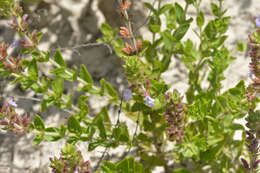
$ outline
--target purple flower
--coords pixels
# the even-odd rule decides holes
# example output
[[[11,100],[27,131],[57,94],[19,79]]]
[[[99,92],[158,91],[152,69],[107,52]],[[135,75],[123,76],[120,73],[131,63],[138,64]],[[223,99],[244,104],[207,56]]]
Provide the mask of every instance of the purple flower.
[[[260,27],[260,14],[259,16],[255,18],[255,22],[257,27]]]
[[[11,100],[9,100],[8,103],[10,105],[13,107],[17,107],[17,103],[16,105],[15,101]]]
[[[124,100],[127,101],[131,99],[132,99],[132,90],[130,89],[126,89],[124,93]]]
[[[16,48],[18,45],[20,41],[21,40],[16,40],[9,46],[12,48]]]
[[[148,94],[149,93],[145,93],[145,104],[150,107],[153,107],[154,106],[154,102],[155,100],[151,98]]]

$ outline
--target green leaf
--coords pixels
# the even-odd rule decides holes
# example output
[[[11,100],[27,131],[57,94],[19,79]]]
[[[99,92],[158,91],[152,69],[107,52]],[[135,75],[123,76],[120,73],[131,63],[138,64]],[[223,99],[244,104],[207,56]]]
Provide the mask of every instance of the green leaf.
[[[63,125],[65,124],[61,124],[60,128],[60,132],[59,133],[62,138],[64,138],[65,134],[66,134],[66,130],[67,130],[65,126]]]
[[[177,3],[175,3],[175,10],[177,22],[180,24],[182,24],[185,19],[185,16],[184,11],[182,7],[183,6],[181,6]]]
[[[102,166],[108,167],[107,168],[111,171],[117,171],[117,165],[111,162],[104,160]]]
[[[217,35],[217,31],[214,21],[210,21],[205,28],[204,31],[207,37],[211,40],[215,39],[216,35]]]
[[[165,14],[165,12],[173,7],[172,4],[166,4],[162,6],[159,10],[159,16],[161,14]]]
[[[51,73],[56,75],[57,76],[69,81],[75,81],[74,78],[75,71],[68,68],[67,69],[64,67],[59,67],[61,68],[57,68],[53,70],[51,70]],[[69,71],[70,73],[69,75],[66,71]]]
[[[203,26],[205,21],[203,12],[201,11],[200,10],[199,14],[196,19],[197,25],[201,28]]]
[[[246,50],[247,46],[247,44],[242,42],[238,42],[237,45],[237,50],[241,52],[244,52]]]
[[[161,35],[163,39],[164,45],[165,43],[165,48],[169,50],[172,50],[174,42],[176,42],[175,38],[172,36],[170,32],[166,30],[167,31],[162,32]]]
[[[55,127],[47,127],[49,128],[45,128],[45,132],[58,133],[59,132],[59,128]]]
[[[114,101],[118,100],[118,95],[116,91],[110,84],[111,83],[106,82],[104,79],[100,79],[104,81],[103,82],[99,81],[102,83],[103,83],[104,88],[106,93],[108,93],[108,95],[109,95],[114,99],[116,100]]]
[[[62,56],[62,55],[60,51],[61,50],[57,50],[54,56],[54,59],[56,63],[57,63],[62,67],[66,67],[66,63]]]
[[[58,141],[59,139],[63,139],[61,138],[63,137],[59,136],[45,135],[44,138],[45,140],[51,142]]]
[[[61,96],[63,92],[64,88],[64,79],[60,77],[56,77],[52,82],[52,86],[53,90],[57,95]]]
[[[171,56],[167,55],[165,56],[164,56],[161,62],[161,72],[160,70],[161,73],[165,72],[168,68],[171,61]]]
[[[151,165],[156,166],[154,165],[159,166],[163,166],[164,164],[163,160],[157,156],[153,155],[148,155],[144,153],[140,153],[140,157],[145,161]]]
[[[176,40],[180,41],[184,36],[188,30],[190,25],[191,24],[185,24],[183,25],[182,25],[175,30],[173,34],[173,36]]]
[[[157,11],[150,3],[146,2],[144,2],[144,5],[155,14],[157,13]]]
[[[224,17],[220,19],[216,19],[215,22],[215,24],[217,32],[221,33],[222,34],[223,34],[227,31],[229,26],[229,22],[231,18],[230,16],[226,16],[228,17]]]
[[[129,140],[129,135],[128,128],[125,123],[121,123],[119,127],[113,129],[113,134],[116,140],[120,141],[121,142],[128,142]]]
[[[211,6],[211,10],[214,15],[218,17],[221,17],[222,15],[221,9],[214,3],[211,3],[210,6]]]
[[[93,142],[89,143],[88,147],[88,151],[92,151],[101,144],[99,143],[101,142]]]
[[[43,34],[42,32],[37,32],[36,36],[38,43],[40,42]]]
[[[150,23],[149,28],[151,31],[151,32],[155,33],[160,32],[161,25],[151,24]]]
[[[101,31],[104,35],[112,38],[113,34],[112,28],[106,23],[102,23],[101,27]]]
[[[31,79],[35,81],[38,79],[38,67],[36,59],[33,59],[30,63],[28,67],[28,72],[30,76]]]
[[[38,134],[37,134],[33,140],[33,144],[37,146],[38,145],[43,141],[44,137],[44,133],[40,133]]]
[[[72,79],[73,81],[77,81],[78,75],[78,69],[76,65],[74,66],[74,70],[70,69],[74,72],[72,72],[73,76],[72,74]]]
[[[76,119],[74,115],[71,115],[68,120],[68,128],[69,132],[74,133],[78,135],[81,135],[82,131],[79,121]]]
[[[80,70],[80,77],[86,82],[92,85],[93,81],[93,80],[91,76],[87,70],[84,64],[82,64]]]
[[[45,127],[44,123],[42,119],[39,115],[36,115],[34,119],[34,125],[35,129],[36,129],[40,131],[44,131]]]
[[[80,140],[80,138],[76,136],[71,136],[71,138],[70,136],[68,140],[67,138],[67,143],[74,145]]]
[[[39,58],[41,55],[38,51],[34,50],[31,52],[31,57],[32,55],[33,59],[37,59],[35,60],[39,59]]]
[[[53,101],[56,99],[52,96],[49,96],[49,97],[43,100],[41,104],[41,112],[43,112],[47,110],[47,108],[53,104]]]
[[[98,115],[94,120],[94,122],[97,126],[99,130],[99,136],[104,139],[106,139],[106,133],[105,126],[104,125],[102,116]]]

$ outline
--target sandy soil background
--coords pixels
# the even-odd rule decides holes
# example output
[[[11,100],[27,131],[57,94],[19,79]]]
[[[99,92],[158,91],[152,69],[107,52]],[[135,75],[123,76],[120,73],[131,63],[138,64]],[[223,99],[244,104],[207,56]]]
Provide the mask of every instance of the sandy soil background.
[[[84,44],[92,43],[102,35],[98,29],[102,22],[106,21],[113,27],[117,27],[122,26],[122,21],[116,12],[116,4],[114,0],[42,0],[35,4],[24,3],[25,12],[29,14],[29,22],[31,27],[39,30],[44,33],[42,42],[40,46],[41,50],[50,48],[53,52],[60,47],[69,67],[76,65],[85,64],[97,84],[102,77],[108,81],[120,92],[126,87],[127,83],[123,76],[122,62],[104,46],[81,46]],[[64,141],[53,143],[44,142],[38,146],[32,146],[33,135],[16,136],[12,134],[0,131],[0,173],[46,173],[51,171],[48,169],[49,157],[58,156],[59,152],[63,145]],[[237,41],[247,41],[247,35],[253,30],[252,17],[260,14],[260,0],[225,0],[224,7],[229,11],[226,13],[232,17],[229,31],[228,29],[229,38],[226,43],[230,49],[235,48]],[[19,85],[11,86],[7,85],[9,79],[0,77],[0,94],[7,100],[14,97],[18,105],[18,111],[21,113],[28,112],[31,116],[38,114],[45,120],[48,125],[54,125],[58,122],[62,123],[69,114],[52,107],[45,112],[41,113],[39,103],[37,100],[42,98],[42,96],[29,91],[23,92]],[[249,59],[247,52],[234,54],[237,59],[225,73],[227,78],[223,83],[225,89],[235,86],[239,80],[244,79],[248,84],[248,67]],[[178,60],[173,60],[168,71],[163,76],[168,84],[183,93],[188,89],[187,78],[188,72]],[[134,15],[135,26],[144,25],[138,32],[146,39],[150,39],[151,35],[147,31],[145,23],[149,11],[144,8],[142,4],[143,1],[133,0],[134,5],[131,10]],[[0,41],[4,40],[9,43],[18,38],[10,29],[6,24],[7,20],[0,20]],[[99,157],[102,155],[103,148],[98,148],[95,152],[89,153],[86,152],[87,146],[83,144],[78,146],[84,153],[85,159],[90,159],[93,168],[95,167]],[[106,99],[93,97],[90,101],[90,115],[94,115],[103,106],[107,104]],[[116,160],[123,155],[124,146],[114,151],[110,151],[110,155],[105,159]],[[206,12],[206,18],[211,18],[209,3],[217,0],[203,0],[202,10]],[[110,110],[110,115],[115,115],[117,108],[109,104]],[[68,83],[66,89],[69,94],[75,87]],[[189,37],[196,41],[194,34],[190,31],[185,38]],[[49,67],[47,65],[40,68],[44,74]],[[190,16],[194,16],[194,8],[188,10]],[[134,127],[134,123],[125,119],[131,127]],[[176,1],[168,1],[164,0],[163,3]],[[153,172],[160,172],[159,168]],[[177,1],[183,4],[183,0]],[[2,99],[0,104],[4,104]],[[17,54],[18,50],[17,51],[13,54]]]

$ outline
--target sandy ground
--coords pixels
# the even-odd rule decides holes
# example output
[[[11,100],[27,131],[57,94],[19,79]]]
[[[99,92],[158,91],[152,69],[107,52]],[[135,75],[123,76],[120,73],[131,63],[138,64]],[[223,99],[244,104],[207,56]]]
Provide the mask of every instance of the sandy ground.
[[[127,83],[123,76],[122,64],[117,57],[109,53],[108,49],[104,46],[90,47],[85,47],[74,49],[68,48],[79,45],[93,42],[102,35],[98,29],[102,22],[106,21],[113,26],[121,26],[122,22],[120,18],[116,18],[115,5],[112,0],[89,1],[77,0],[63,0],[57,1],[47,0],[37,5],[32,5],[27,10],[30,16],[30,22],[31,26],[40,30],[44,33],[43,39],[40,45],[41,49],[50,49],[63,48],[62,52],[70,67],[76,65],[85,64],[92,75],[96,83],[103,77],[113,85],[117,90],[121,90],[125,87]],[[0,136],[0,173],[40,173],[51,172],[48,168],[49,158],[54,155],[58,156],[60,149],[64,143],[64,141],[53,143],[44,142],[38,146],[32,146],[33,135],[17,136],[1,131]],[[260,5],[259,0],[225,0],[224,7],[229,11],[226,13],[232,17],[230,29],[228,31],[229,38],[226,44],[231,49],[235,47],[238,41],[247,41],[247,35],[254,29],[251,20],[253,16],[259,15],[260,11]],[[63,122],[68,114],[60,111],[52,107],[47,112],[39,113],[39,103],[29,99],[35,97],[42,98],[30,91],[26,92],[22,91],[19,86],[6,86],[7,80],[0,78],[0,92],[7,100],[14,96],[19,106],[18,111],[21,113],[27,112],[31,115],[38,114],[43,117],[48,125],[54,125],[58,122]],[[224,90],[235,86],[242,78],[248,85],[248,68],[249,58],[246,53],[235,53],[234,56],[238,58],[229,68],[226,72],[226,80],[223,82]],[[188,88],[187,71],[184,66],[177,61],[173,61],[170,66],[169,71],[163,74],[164,80],[174,88],[178,89],[183,94]],[[134,0],[135,6],[132,10],[135,15],[136,26],[142,24],[149,11],[144,9],[140,1]],[[6,25],[6,21],[0,21],[0,41],[4,40],[10,43],[17,37]],[[98,148],[95,152],[89,153],[85,152],[87,147],[83,144],[78,146],[84,153],[84,157],[92,162],[93,167],[102,154],[103,148]],[[103,106],[107,104],[102,98],[91,98],[90,103],[90,114],[93,115]],[[123,154],[124,146],[114,151],[109,154],[115,159]],[[140,34],[146,39],[150,39],[151,35],[147,31],[147,27],[140,28]],[[210,12],[209,6],[210,0],[203,0],[202,11]],[[191,30],[185,38],[190,38],[195,41],[196,39]],[[72,91],[75,87],[68,83],[67,85],[67,92]],[[114,114],[117,109],[110,105],[110,115]],[[41,66],[42,72],[46,72],[49,66]],[[134,123],[130,121],[126,120],[130,127],[134,127]],[[188,10],[191,16],[195,13],[193,8]],[[205,18],[211,18],[210,13]],[[165,3],[174,1],[162,1]],[[153,171],[160,172],[160,169]]]

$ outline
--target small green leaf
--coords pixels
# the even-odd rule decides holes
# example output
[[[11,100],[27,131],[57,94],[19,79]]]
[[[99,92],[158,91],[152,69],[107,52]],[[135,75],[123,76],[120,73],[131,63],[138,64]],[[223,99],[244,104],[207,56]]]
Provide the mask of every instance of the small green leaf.
[[[67,143],[74,145],[80,140],[80,138],[76,136],[71,136],[71,138],[70,136],[68,140],[67,138]]]
[[[171,56],[165,55],[167,56],[164,56],[161,62],[161,73],[165,72],[168,68],[171,61]]]
[[[216,35],[217,35],[217,31],[214,21],[210,21],[205,28],[204,31],[207,37],[211,40],[215,39]]]
[[[182,25],[175,30],[173,34],[173,36],[177,41],[178,39],[178,41],[182,39],[188,30],[190,25],[191,24],[186,24]]]
[[[150,24],[149,27],[149,28],[151,31],[151,32],[155,33],[160,32],[160,30],[161,26],[159,25],[154,24]]]
[[[37,134],[33,140],[33,144],[37,146],[38,145],[43,141],[44,137],[44,133],[40,133],[38,134]]]
[[[164,163],[162,159],[157,156],[153,155],[148,155],[144,153],[140,153],[140,157],[144,160],[151,165],[162,166],[163,166]]]
[[[102,23],[101,27],[101,31],[104,35],[112,38],[113,32],[111,27],[106,23]]]
[[[49,128],[45,128],[45,132],[47,132],[58,133],[59,132],[59,128],[55,127],[47,127]]]
[[[117,166],[116,168],[117,165],[111,162],[104,160],[103,165],[104,166],[106,166],[109,170],[113,171],[117,171]]]
[[[57,50],[54,56],[54,58],[55,62],[59,64],[60,66],[65,67],[66,67],[66,63],[62,56],[61,52],[59,51],[61,50]]]
[[[241,52],[244,52],[246,50],[247,46],[247,44],[242,42],[238,42],[237,45],[237,50]]]
[[[45,140],[50,142],[59,141],[57,140],[62,139],[61,136],[57,136],[45,135],[44,138]]]
[[[39,43],[42,37],[43,32],[42,34],[42,32],[37,32],[36,36],[38,43]]]
[[[30,76],[31,79],[36,81],[38,78],[38,67],[36,59],[33,59],[30,63],[28,67],[28,72]]]
[[[35,59],[37,60],[37,58],[38,60],[41,55],[38,51],[35,50],[31,52],[31,56]]]
[[[174,41],[175,43],[175,38],[173,37],[169,31],[165,31],[161,33],[161,35],[163,39],[164,45],[165,43],[165,48],[169,50],[172,50],[173,46]]]
[[[182,7],[182,6],[177,3],[175,3],[175,10],[177,22],[180,24],[182,24],[185,19],[185,16],[184,11]]]
[[[53,101],[56,99],[52,96],[49,96],[49,97],[43,100],[41,104],[41,112],[43,112],[47,110],[47,108],[53,104]]]
[[[61,137],[64,138],[66,131],[66,127],[63,125],[65,124],[61,124],[60,128],[60,132],[59,132]]]
[[[201,11],[200,10],[199,14],[196,19],[197,25],[201,28],[203,26],[205,21],[203,12]]]
[[[214,15],[218,17],[221,17],[222,15],[221,9],[214,3],[211,3],[211,10]]]
[[[94,122],[97,126],[99,130],[99,133],[100,137],[105,139],[106,137],[106,133],[105,126],[104,125],[102,116],[98,115],[94,120]]]
[[[165,12],[173,7],[172,4],[164,4],[166,5],[162,5],[164,6],[160,8],[159,11],[159,16],[161,14],[165,14]]]
[[[71,115],[68,120],[68,128],[69,132],[74,133],[78,135],[81,135],[82,131],[79,121],[76,119],[74,115]]]
[[[88,151],[92,151],[101,144],[99,143],[101,142],[93,142],[89,143],[88,147]]]
[[[148,2],[144,2],[144,5],[150,10],[154,13],[156,14],[157,12],[157,10],[149,3]]]
[[[52,86],[53,90],[57,95],[61,96],[63,92],[64,88],[64,79],[59,77],[56,77],[52,82]]]
[[[80,70],[80,77],[86,82],[92,85],[93,81],[93,80],[91,76],[87,70],[84,64],[82,64]]]
[[[37,130],[42,131],[46,128],[45,127],[44,123],[42,119],[39,115],[36,115],[34,119],[34,126]]]
[[[116,100],[118,100],[118,95],[116,91],[110,84],[111,83],[109,83],[104,80],[103,79],[104,88],[106,93],[107,93],[113,98]]]

